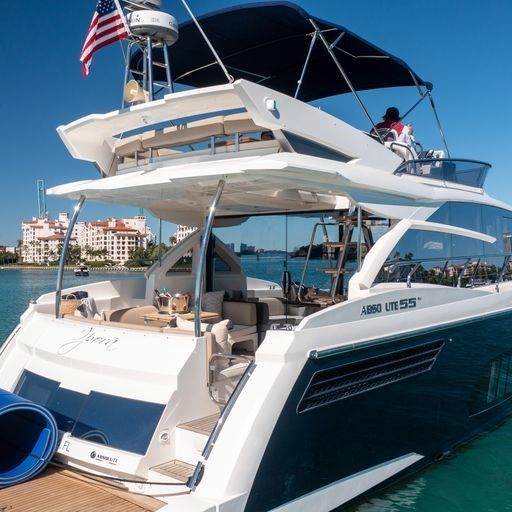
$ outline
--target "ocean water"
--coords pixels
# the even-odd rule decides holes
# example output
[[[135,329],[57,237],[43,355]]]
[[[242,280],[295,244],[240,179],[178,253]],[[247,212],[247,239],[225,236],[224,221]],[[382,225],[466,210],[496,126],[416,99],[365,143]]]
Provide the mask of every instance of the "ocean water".
[[[31,299],[36,299],[43,294],[55,291],[57,275],[56,270],[0,270],[0,345],[18,323],[20,315],[25,311]],[[63,288],[72,287],[79,289],[81,284],[114,279],[143,278],[143,273],[125,272],[92,272],[89,277],[75,277],[73,271],[65,271],[63,279]]]
[[[429,512],[512,512],[512,421],[508,421],[492,432],[487,434],[446,459],[436,463],[409,479],[401,482],[352,508],[350,512],[402,512],[406,511]],[[12,271],[0,270],[0,343],[2,343],[18,322],[30,299],[55,290],[56,271]],[[248,275],[280,281],[283,268],[282,258],[266,258],[243,257],[243,263]],[[142,278],[142,274],[105,272],[93,273],[87,278],[75,278],[72,272],[65,272],[64,287],[78,287],[82,284],[110,279]],[[300,280],[303,261],[291,260],[286,263],[293,280]],[[312,276],[308,274],[305,281],[307,285]]]

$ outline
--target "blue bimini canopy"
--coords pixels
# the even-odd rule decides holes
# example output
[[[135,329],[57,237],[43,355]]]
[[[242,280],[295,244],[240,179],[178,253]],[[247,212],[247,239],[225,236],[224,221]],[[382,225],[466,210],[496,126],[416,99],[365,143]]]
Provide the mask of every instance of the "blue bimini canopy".
[[[32,478],[42,470],[53,456],[57,447],[58,437],[58,429],[55,421],[50,412],[41,406],[12,393],[0,389],[0,488],[17,484]]]
[[[229,72],[236,79],[245,78],[294,97],[306,61],[316,24],[333,49],[335,55],[355,89],[362,90],[401,86],[425,85],[422,79],[412,71],[405,62],[384,51],[339,25],[316,18],[297,5],[287,2],[262,2],[237,6],[204,15],[198,21]],[[226,77],[192,20],[180,25],[179,41],[169,49],[173,80],[177,83],[198,87],[202,87],[226,83]],[[351,91],[323,43],[317,38],[311,54],[300,90],[299,99],[309,101]],[[142,67],[141,55],[139,51],[131,59],[132,67],[140,71]],[[164,71],[158,67],[154,67],[155,80],[165,81]],[[163,62],[162,50],[155,50],[155,61]]]

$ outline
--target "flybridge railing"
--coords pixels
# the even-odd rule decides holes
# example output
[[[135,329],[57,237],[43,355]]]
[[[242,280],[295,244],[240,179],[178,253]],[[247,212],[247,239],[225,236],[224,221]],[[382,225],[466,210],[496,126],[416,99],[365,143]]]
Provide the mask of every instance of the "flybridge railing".
[[[403,163],[395,172],[396,175],[406,174],[446,181],[479,188],[483,188],[484,183],[491,165],[487,163],[479,161],[459,159],[425,158],[427,159],[410,160]]]
[[[499,284],[503,281],[507,271],[512,274],[511,258],[512,254],[495,254],[493,255],[477,255],[446,258],[432,258],[404,260],[395,262],[389,261],[384,264],[379,277],[375,282],[406,282],[407,287],[411,288],[413,280],[419,273],[424,273],[418,282],[422,282],[442,285],[474,287],[495,284],[499,293]],[[499,265],[488,262],[494,259],[502,259],[503,263]],[[427,263],[431,268],[424,268]]]

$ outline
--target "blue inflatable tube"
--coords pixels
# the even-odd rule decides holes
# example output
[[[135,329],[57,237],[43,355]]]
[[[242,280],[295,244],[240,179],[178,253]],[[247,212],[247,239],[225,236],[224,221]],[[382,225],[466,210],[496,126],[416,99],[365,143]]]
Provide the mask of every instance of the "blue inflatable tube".
[[[15,485],[33,477],[42,471],[54,454],[58,444],[58,429],[55,420],[50,412],[43,407],[12,393],[0,389],[0,488]]]

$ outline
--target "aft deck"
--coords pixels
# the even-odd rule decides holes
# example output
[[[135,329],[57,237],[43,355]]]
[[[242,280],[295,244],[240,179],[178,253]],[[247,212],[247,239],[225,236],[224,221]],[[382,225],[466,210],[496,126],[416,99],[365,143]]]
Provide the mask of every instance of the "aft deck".
[[[15,512],[62,512],[79,511],[110,512],[153,512],[159,510],[166,503],[150,497],[129,493],[119,488],[118,484],[110,483],[103,479],[94,479],[85,477],[67,470],[48,468],[39,476],[27,482],[0,491],[0,509]]]

